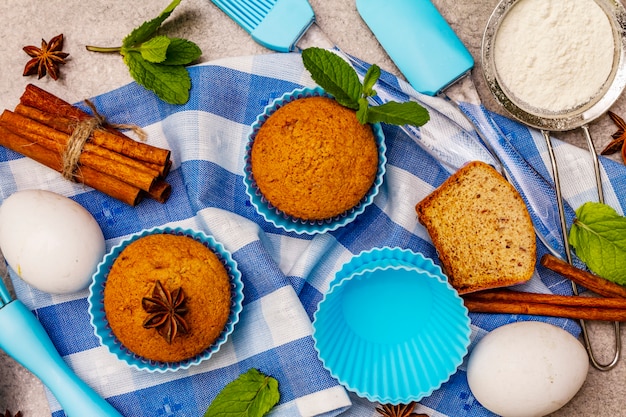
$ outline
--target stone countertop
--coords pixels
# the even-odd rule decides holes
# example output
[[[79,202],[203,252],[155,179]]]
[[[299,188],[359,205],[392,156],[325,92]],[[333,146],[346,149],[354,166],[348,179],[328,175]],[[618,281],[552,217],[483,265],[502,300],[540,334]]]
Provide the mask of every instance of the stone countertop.
[[[4,24],[0,26],[0,53],[2,65],[0,81],[0,109],[14,109],[26,84],[31,82],[71,102],[76,102],[108,91],[133,81],[118,54],[98,54],[85,51],[85,45],[117,46],[133,28],[158,15],[170,1],[139,0],[131,3],[120,0],[48,0],[44,2],[35,0],[5,0],[0,3],[0,11]],[[184,37],[197,43],[203,51],[201,62],[232,56],[272,53],[257,44],[241,29],[208,0],[184,0],[163,26],[168,35]],[[393,73],[400,75],[356,11],[354,0],[310,0],[320,27],[343,50]],[[474,56],[476,63],[472,76],[483,102],[489,109],[503,113],[487,89],[481,73],[480,54],[483,30],[498,0],[432,0]],[[587,381],[574,399],[552,417],[605,415],[617,417],[626,415],[626,363],[622,359],[616,368],[605,373],[591,368]],[[0,413],[7,408],[14,412],[22,410],[24,417],[42,417],[50,415],[42,384],[31,374],[0,351]],[[43,37],[46,41],[61,33],[65,36],[64,51],[70,53],[67,64],[61,68],[61,78],[56,82],[49,78],[22,77],[23,68],[29,57],[20,49],[26,45],[39,45]],[[588,323],[593,347],[600,362],[608,362],[612,357],[614,346],[613,325],[605,323]],[[589,125],[596,149],[601,150],[609,141],[616,128],[607,115]],[[581,130],[554,135],[574,144],[584,147],[584,138]],[[626,100],[621,97],[611,110],[620,115],[626,114]]]

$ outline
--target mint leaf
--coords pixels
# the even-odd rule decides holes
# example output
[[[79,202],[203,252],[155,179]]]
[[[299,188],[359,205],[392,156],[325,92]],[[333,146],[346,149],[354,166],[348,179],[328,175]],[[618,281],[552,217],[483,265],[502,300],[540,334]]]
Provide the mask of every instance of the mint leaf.
[[[139,52],[129,51],[124,56],[124,61],[128,67],[131,75],[139,84],[152,91],[161,99],[172,104],[183,104],[187,102],[189,98],[189,90],[191,86],[191,80],[189,74],[184,66],[174,66],[160,65],[144,60]]]
[[[400,125],[408,124],[418,126],[423,125],[429,121],[429,114],[427,110],[416,102],[411,101],[400,103],[392,101],[376,106],[370,106],[367,116],[367,123],[374,123],[383,122],[391,124]]]
[[[212,402],[205,413],[203,417],[261,417],[268,413],[280,399],[277,380],[261,373],[257,369],[251,368],[245,373],[241,375],[236,379],[225,386]]]
[[[380,68],[377,65],[373,64],[368,69],[364,77],[363,84],[363,93],[368,96],[376,96],[376,92],[372,89],[379,78],[380,78],[381,72]]]
[[[167,49],[167,55],[165,60],[160,64],[165,65],[187,65],[198,59],[202,53],[200,48],[193,42],[179,38],[170,38],[170,43]]]
[[[402,125],[409,124],[417,126],[422,126],[430,120],[428,110],[416,102],[411,101],[400,103],[392,101],[376,106],[371,106],[367,98],[377,96],[374,87],[381,74],[380,68],[374,64],[369,67],[361,83],[355,70],[345,61],[333,52],[320,48],[313,47],[302,50],[303,64],[310,73],[314,81],[335,98],[338,103],[356,111],[357,120],[362,124],[384,122],[389,124]]]
[[[344,60],[337,55],[327,50],[315,47],[311,47],[302,51],[302,57],[304,65],[310,73],[314,81],[321,86],[330,94],[342,105],[355,110],[359,108],[358,101],[361,95],[362,87],[357,75],[353,68]]]
[[[369,103],[367,99],[368,98],[362,97],[358,100],[359,106],[359,107],[356,113],[357,120],[362,124],[367,124]]]
[[[568,238],[570,243],[575,249],[577,255],[587,265],[590,270],[608,280],[626,286],[626,217],[621,216],[611,207],[606,204],[587,202],[576,211],[576,218],[570,230]]]
[[[152,37],[156,32],[160,26],[171,14],[180,3],[181,0],[173,0],[161,13],[158,17],[144,23],[135,29],[123,39],[122,44],[123,47],[131,47],[144,42]]]
[[[87,50],[97,52],[116,52],[122,55],[131,75],[139,84],[156,93],[159,98],[171,104],[185,104],[189,99],[189,91],[191,87],[191,79],[184,66],[196,60],[201,54],[201,50],[195,43],[179,38],[171,38],[156,34],[164,20],[168,18],[182,0],[174,0],[168,6],[158,17],[142,24],[123,39],[122,46],[114,47],[85,46]]]
[[[156,36],[141,44],[140,48],[137,48],[143,58],[147,61],[155,63],[159,63],[164,61],[166,59],[168,48],[171,42],[167,36]]]

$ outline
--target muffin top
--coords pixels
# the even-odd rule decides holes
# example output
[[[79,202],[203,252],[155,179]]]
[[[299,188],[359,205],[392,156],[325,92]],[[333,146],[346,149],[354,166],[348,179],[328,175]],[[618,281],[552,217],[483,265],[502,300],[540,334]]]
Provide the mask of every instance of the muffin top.
[[[104,307],[107,320],[114,334],[127,349],[144,358],[161,362],[176,362],[191,358],[205,350],[218,338],[229,318],[231,301],[230,278],[223,264],[212,250],[191,237],[164,233],[145,236],[131,243],[121,252],[109,271],[104,292]]]
[[[370,190],[378,170],[378,147],[371,126],[362,124],[357,120],[355,111],[342,106],[331,98],[315,96],[297,99],[285,105],[269,116],[259,129],[252,143],[250,163],[254,180],[261,193],[274,206],[288,215],[302,220],[320,220],[333,218],[356,206]]]

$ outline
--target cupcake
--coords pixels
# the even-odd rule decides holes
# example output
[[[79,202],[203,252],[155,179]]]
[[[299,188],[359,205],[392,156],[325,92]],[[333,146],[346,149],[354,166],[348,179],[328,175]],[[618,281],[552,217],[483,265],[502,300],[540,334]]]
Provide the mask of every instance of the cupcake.
[[[246,157],[246,182],[253,204],[264,217],[278,226],[290,231],[310,233],[336,229],[352,220],[370,204],[380,185],[384,173],[385,151],[380,125],[361,124],[357,119],[355,111],[342,106],[318,88],[298,90],[284,96],[268,107],[253,126]]]
[[[156,229],[134,237],[113,249],[100,266],[94,278],[89,299],[92,319],[97,334],[109,349],[131,364],[144,369],[174,369],[204,360],[223,343],[237,321],[242,299],[240,275],[234,262],[220,244],[201,234],[179,229]]]

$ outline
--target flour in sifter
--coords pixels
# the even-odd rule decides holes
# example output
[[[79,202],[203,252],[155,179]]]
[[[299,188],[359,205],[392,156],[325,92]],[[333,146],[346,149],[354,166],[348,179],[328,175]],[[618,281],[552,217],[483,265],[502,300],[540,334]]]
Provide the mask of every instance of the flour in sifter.
[[[494,61],[500,82],[512,95],[526,104],[543,111],[560,112],[586,104],[599,93],[611,73],[614,56],[614,37],[611,23],[602,8],[593,0],[519,0],[506,15],[500,25],[495,38]]]

